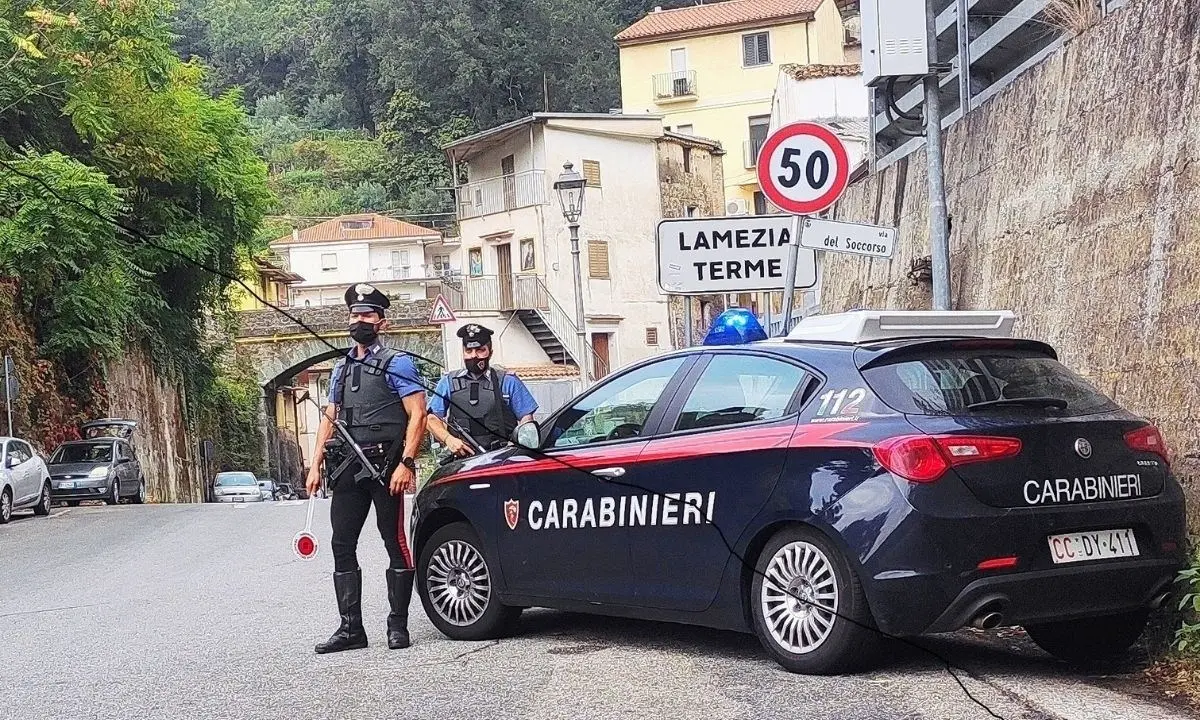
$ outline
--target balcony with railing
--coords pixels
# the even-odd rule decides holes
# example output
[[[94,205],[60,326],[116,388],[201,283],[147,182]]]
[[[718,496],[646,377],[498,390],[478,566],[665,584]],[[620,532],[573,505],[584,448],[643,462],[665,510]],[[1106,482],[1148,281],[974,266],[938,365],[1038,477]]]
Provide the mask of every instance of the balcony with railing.
[[[766,137],[752,138],[743,142],[744,167],[748,169],[757,167],[757,159],[762,147],[765,143]]]
[[[693,100],[697,98],[696,70],[687,70],[678,72],[662,73],[653,75],[653,83],[654,101],[661,103],[665,103],[689,100]]]
[[[456,188],[456,207],[458,220],[463,220],[528,207],[547,204],[548,200],[544,170],[531,170],[469,183]]]

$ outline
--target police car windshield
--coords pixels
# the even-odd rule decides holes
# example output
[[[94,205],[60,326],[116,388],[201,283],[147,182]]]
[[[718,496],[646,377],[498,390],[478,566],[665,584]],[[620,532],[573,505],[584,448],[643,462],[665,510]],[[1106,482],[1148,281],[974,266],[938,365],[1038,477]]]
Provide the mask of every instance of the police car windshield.
[[[112,442],[103,443],[83,443],[60,446],[49,461],[53,464],[59,463],[111,462],[112,457]]]
[[[930,352],[921,357],[868,368],[863,374],[869,385],[884,402],[899,412],[920,415],[976,415],[991,408],[997,412],[1038,412],[1064,416],[1077,416],[1116,411],[1117,406],[1083,379],[1055,360],[1033,352],[993,351]]]
[[[257,486],[256,477],[250,473],[222,473],[217,476],[214,484],[218,486]]]

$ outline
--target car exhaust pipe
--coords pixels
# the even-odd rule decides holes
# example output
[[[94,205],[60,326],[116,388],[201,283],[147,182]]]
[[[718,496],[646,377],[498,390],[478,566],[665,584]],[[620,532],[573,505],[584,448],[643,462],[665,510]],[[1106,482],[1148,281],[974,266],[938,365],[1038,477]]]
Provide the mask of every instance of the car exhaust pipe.
[[[1168,591],[1164,591],[1155,597],[1150,604],[1150,609],[1157,610],[1163,607],[1169,599],[1172,594]]]
[[[979,629],[989,630],[999,626],[1003,619],[1002,613],[996,612],[987,612],[979,615],[971,622],[972,626]]]

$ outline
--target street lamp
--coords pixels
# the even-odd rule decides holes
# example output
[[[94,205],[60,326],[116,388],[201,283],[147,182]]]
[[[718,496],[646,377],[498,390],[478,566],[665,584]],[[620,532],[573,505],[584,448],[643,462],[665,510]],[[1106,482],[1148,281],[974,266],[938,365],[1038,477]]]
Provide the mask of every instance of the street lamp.
[[[573,265],[576,321],[581,379],[584,387],[588,386],[589,376],[590,353],[586,337],[579,249],[578,222],[583,210],[586,184],[586,179],[574,170],[572,162],[565,162],[563,171],[554,184],[554,188],[558,195],[563,215],[568,224],[571,237],[571,250]]]

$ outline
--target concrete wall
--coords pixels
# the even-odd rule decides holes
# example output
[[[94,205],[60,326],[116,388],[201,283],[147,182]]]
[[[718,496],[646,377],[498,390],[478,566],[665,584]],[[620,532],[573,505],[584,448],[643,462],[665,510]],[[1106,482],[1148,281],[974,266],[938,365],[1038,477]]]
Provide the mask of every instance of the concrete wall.
[[[950,129],[946,141],[947,188],[952,224],[952,298],[957,308],[1011,308],[1019,314],[1018,333],[1049,341],[1059,350],[1062,360],[1124,406],[1160,424],[1172,449],[1177,471],[1191,484],[1200,473],[1194,454],[1200,452],[1200,334],[1196,319],[1200,304],[1200,19],[1191,0],[1142,0],[1127,6],[1078,38]],[[906,277],[913,258],[928,255],[925,156],[920,152],[851,189],[836,210],[836,218],[898,225],[901,242],[891,262],[832,256],[824,266],[822,305],[826,313],[851,308],[929,308],[930,288]]]
[[[743,143],[749,139],[749,117],[770,115],[772,94],[780,64],[790,63],[817,63],[838,64],[843,62],[841,17],[834,2],[827,0],[818,11],[814,23],[793,22],[746,29],[731,30],[715,34],[628,45],[620,48],[620,69],[623,112],[650,112],[664,115],[663,123],[672,129],[691,124],[696,135],[720,141],[727,152],[723,159],[727,199],[741,198],[752,204],[756,180],[743,161]],[[672,72],[671,49],[686,48],[688,69],[696,71],[697,100],[655,102],[653,75]],[[743,67],[742,35],[763,30],[770,32],[771,64]]]

